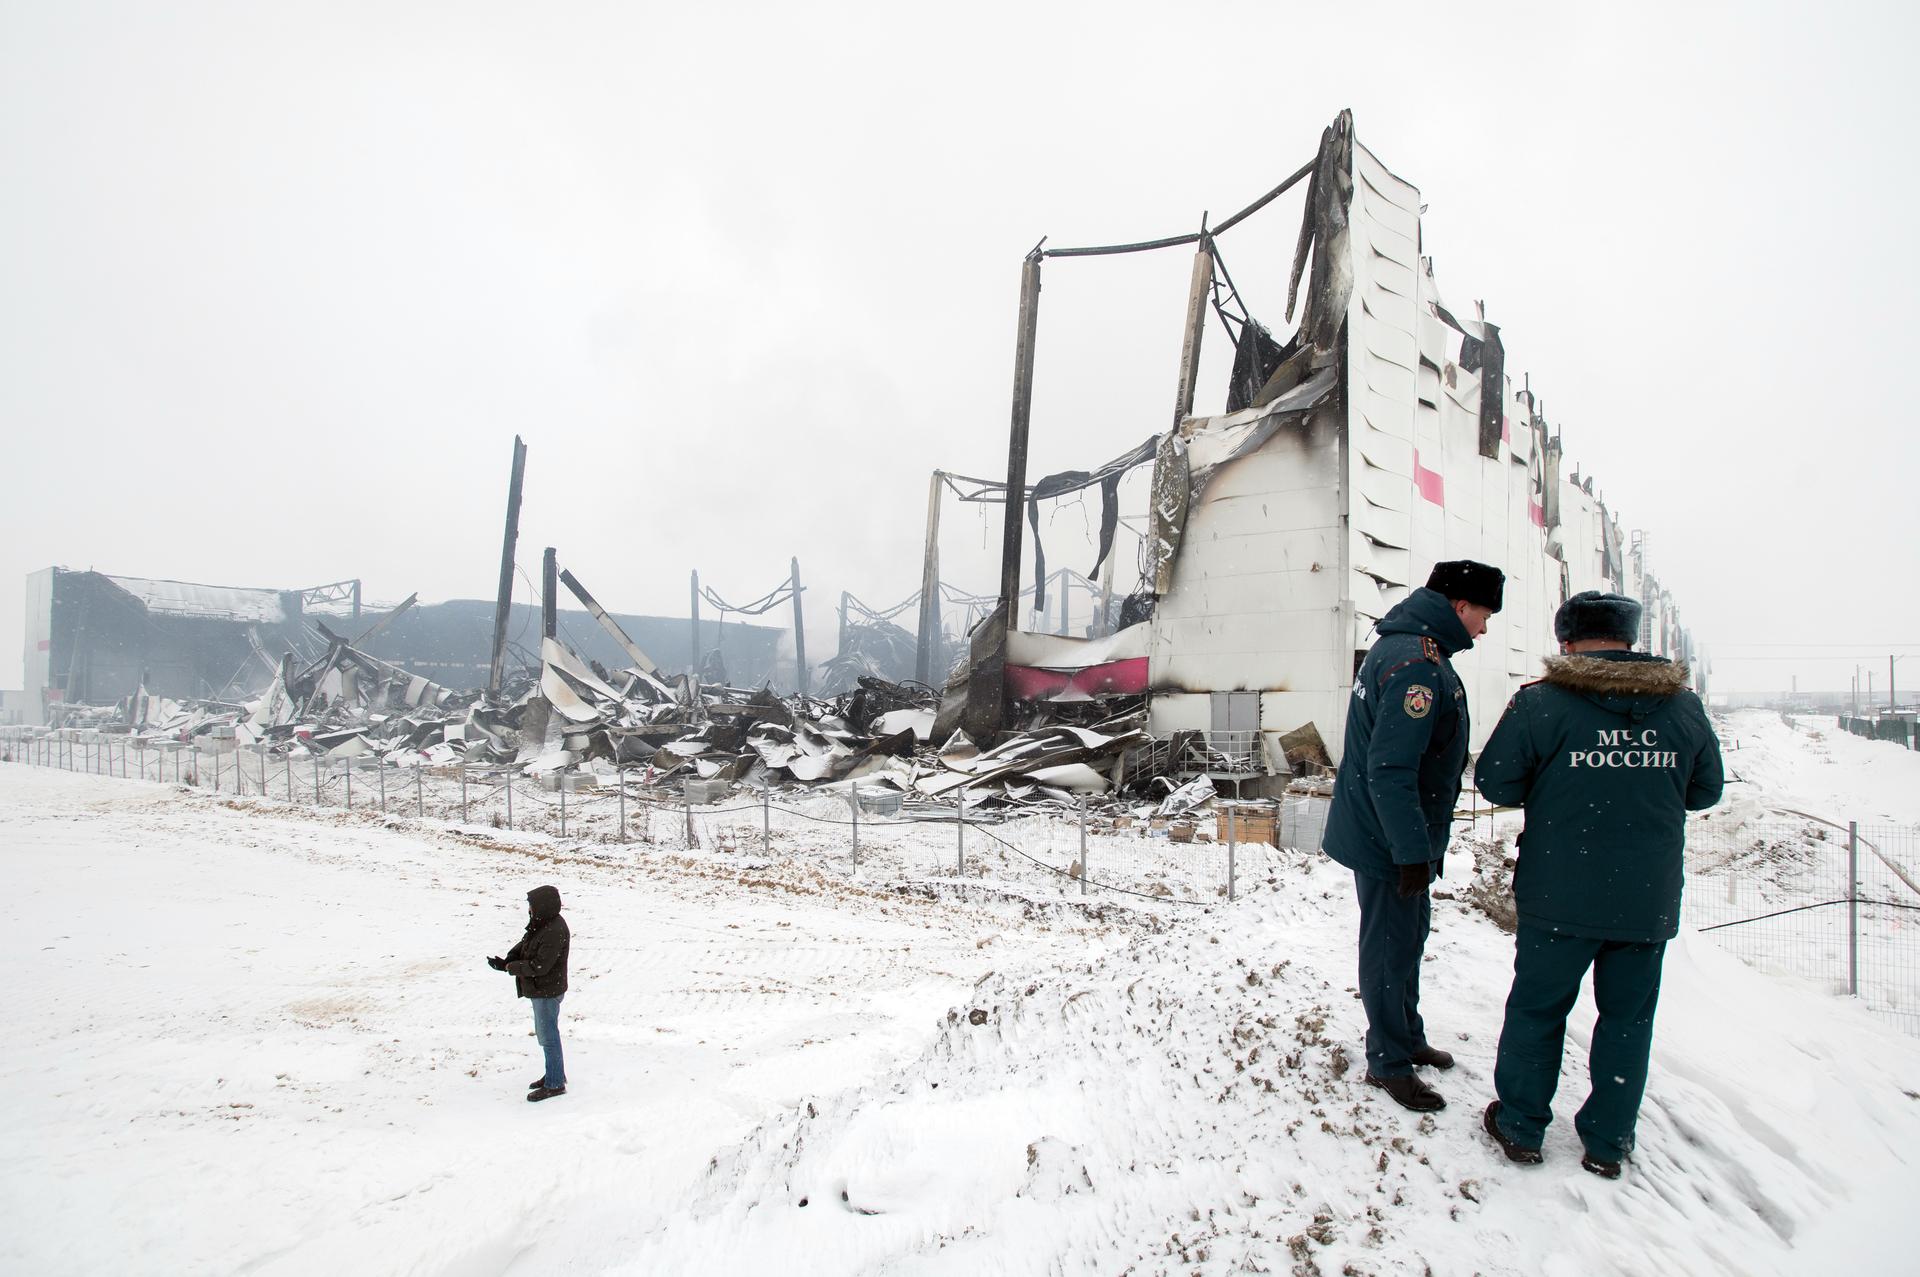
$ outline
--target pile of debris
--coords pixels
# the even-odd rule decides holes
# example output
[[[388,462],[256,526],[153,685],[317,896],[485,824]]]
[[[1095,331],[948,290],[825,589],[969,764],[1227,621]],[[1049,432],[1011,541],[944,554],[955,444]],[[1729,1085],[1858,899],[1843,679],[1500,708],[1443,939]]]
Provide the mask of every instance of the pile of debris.
[[[710,684],[638,666],[615,672],[582,660],[558,639],[543,639],[540,666],[494,693],[451,690],[378,658],[316,622],[328,645],[323,656],[302,664],[288,653],[264,693],[248,703],[176,702],[142,696],[74,722],[149,739],[326,759],[375,759],[393,767],[481,766],[523,774],[551,788],[694,780],[758,787],[861,785],[932,800],[950,799],[963,789],[969,805],[1069,803],[1113,792],[1131,764],[1136,781],[1148,739],[1137,713],[1101,724],[1036,726],[982,750],[961,731],[933,740],[938,694],[927,686],[856,675],[851,690],[834,697],[776,696],[771,691]]]

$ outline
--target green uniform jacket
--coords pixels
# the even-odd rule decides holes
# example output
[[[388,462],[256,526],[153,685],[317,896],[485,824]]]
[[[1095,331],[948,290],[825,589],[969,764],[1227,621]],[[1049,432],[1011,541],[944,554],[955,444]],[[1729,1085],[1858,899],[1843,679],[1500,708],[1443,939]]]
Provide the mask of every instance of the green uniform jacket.
[[[1685,814],[1713,806],[1722,795],[1723,773],[1718,741],[1699,698],[1687,688],[1687,666],[1639,653],[1611,651],[1547,659],[1545,678],[1516,693],[1481,754],[1474,774],[1481,794],[1500,806],[1524,806],[1525,820],[1513,882],[1521,924],[1593,939],[1651,943],[1676,936],[1682,889]]]
[[[1470,726],[1465,688],[1449,663],[1452,655],[1471,646],[1467,631],[1447,599],[1435,591],[1419,587],[1375,626],[1381,635],[1357,671],[1346,720],[1343,753],[1322,846],[1333,859],[1358,873],[1377,878],[1396,878],[1398,865],[1440,861],[1445,851],[1467,757]]]

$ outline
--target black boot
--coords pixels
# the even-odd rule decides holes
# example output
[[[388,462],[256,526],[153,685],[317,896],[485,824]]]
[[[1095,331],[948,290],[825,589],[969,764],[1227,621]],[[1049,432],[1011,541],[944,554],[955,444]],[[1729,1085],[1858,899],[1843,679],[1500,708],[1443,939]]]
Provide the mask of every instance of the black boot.
[[[1365,1078],[1366,1084],[1384,1090],[1401,1106],[1416,1112],[1433,1112],[1444,1108],[1446,1103],[1442,1096],[1415,1075],[1379,1077],[1369,1072]]]
[[[1606,1161],[1589,1154],[1584,1154],[1581,1162],[1582,1168],[1605,1179],[1616,1180],[1622,1176],[1622,1163],[1618,1161]]]
[[[1502,1105],[1496,1099],[1488,1105],[1483,1115],[1483,1128],[1494,1140],[1509,1161],[1523,1165],[1538,1165],[1544,1160],[1541,1149],[1523,1146],[1507,1138],[1498,1126],[1497,1118]]]
[[[564,1085],[557,1087],[548,1087],[543,1085],[530,1090],[527,1095],[528,1102],[538,1102],[550,1098],[566,1094],[566,1089]]]
[[[1448,1052],[1426,1044],[1414,1051],[1411,1057],[1414,1064],[1441,1070],[1451,1069],[1454,1065],[1454,1057]]]
[[[545,1078],[543,1074],[541,1077],[537,1078],[528,1084],[528,1090],[540,1088],[545,1085]]]

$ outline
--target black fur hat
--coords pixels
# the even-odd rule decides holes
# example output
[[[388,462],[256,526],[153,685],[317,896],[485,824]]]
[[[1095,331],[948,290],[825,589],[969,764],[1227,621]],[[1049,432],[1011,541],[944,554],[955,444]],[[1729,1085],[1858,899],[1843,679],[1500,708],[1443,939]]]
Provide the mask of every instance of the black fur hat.
[[[1429,577],[1426,586],[1449,599],[1483,606],[1499,613],[1503,604],[1504,574],[1497,568],[1472,560],[1437,562]]]
[[[1557,641],[1568,643],[1587,640],[1608,640],[1633,644],[1638,638],[1642,609],[1640,604],[1627,596],[1597,591],[1584,591],[1574,595],[1561,605],[1555,616],[1554,630]]]

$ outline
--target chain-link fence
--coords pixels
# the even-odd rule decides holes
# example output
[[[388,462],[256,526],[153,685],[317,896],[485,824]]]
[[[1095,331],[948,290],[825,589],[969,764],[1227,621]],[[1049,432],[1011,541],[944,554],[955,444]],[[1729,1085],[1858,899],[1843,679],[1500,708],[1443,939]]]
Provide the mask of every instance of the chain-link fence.
[[[1812,981],[1829,992],[1857,996],[1865,1006],[1911,1034],[1920,1032],[1920,829],[1887,825],[1843,824],[1798,812],[1770,811],[1757,814],[1710,813],[1689,823],[1687,854],[1688,879],[1682,920],[1748,962],[1771,973]]]
[[[1181,905],[1235,899],[1245,887],[1320,849],[1329,800],[1314,795],[1223,801],[1207,812],[1135,817],[1109,804],[984,805],[964,791],[938,799],[915,798],[877,787],[769,791],[742,786],[712,804],[693,801],[680,777],[660,778],[645,768],[531,777],[513,765],[394,766],[374,757],[349,758],[265,752],[226,741],[162,742],[84,729],[0,729],[0,756],[12,762],[135,780],[180,784],[267,803],[395,817],[417,817],[516,833],[544,834],[578,844],[645,844],[674,851],[741,858],[773,857],[814,863],[819,871],[889,880],[996,880],[1074,898],[1109,892]]]

